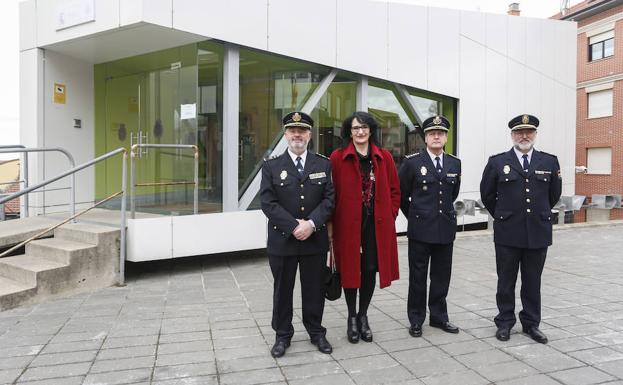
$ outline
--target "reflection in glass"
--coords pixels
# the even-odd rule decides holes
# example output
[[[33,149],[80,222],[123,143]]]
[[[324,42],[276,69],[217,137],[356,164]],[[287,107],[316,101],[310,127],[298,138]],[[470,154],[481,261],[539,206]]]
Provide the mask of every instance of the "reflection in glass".
[[[274,147],[282,137],[282,117],[289,112],[300,109],[322,80],[330,71],[327,67],[295,60],[272,54],[268,54],[248,49],[240,49],[240,90],[239,143],[239,194],[242,195],[259,170],[264,158],[270,155]]]
[[[219,147],[221,137],[222,49],[219,44],[207,42],[198,44],[192,44],[101,64],[95,66],[96,120],[96,153],[99,155],[122,146],[128,148],[135,143],[174,144],[189,144],[198,145],[200,149],[200,212],[221,211],[221,151]],[[137,211],[175,215],[192,213],[193,195],[194,156],[191,150],[163,149],[144,149],[136,152],[136,205]],[[111,192],[118,191],[120,183],[120,158],[112,158],[96,171],[96,197],[101,199]],[[203,105],[197,105],[202,102],[198,76],[203,86],[214,88],[206,93],[211,94],[211,118],[204,115]],[[212,137],[206,137],[206,126],[213,127]],[[200,58],[209,58],[210,64],[204,64]],[[213,142],[217,147],[207,150]]]
[[[407,153],[407,145],[408,137],[410,132],[415,132],[416,128],[414,124],[415,119],[409,116],[406,108],[402,105],[404,104],[391,83],[377,80],[370,80],[368,87],[368,111],[372,114],[379,124],[379,143],[391,153],[397,166],[399,166]]]
[[[615,55],[614,54],[614,39],[608,39],[603,42],[604,46],[604,50],[603,57],[607,57]]]
[[[356,109],[356,94],[357,84],[355,76],[343,73],[339,73],[335,78],[312,112],[311,115],[315,122],[315,127],[312,133],[312,138],[313,150],[326,156],[330,156],[331,152],[342,145],[340,128],[342,121]]]

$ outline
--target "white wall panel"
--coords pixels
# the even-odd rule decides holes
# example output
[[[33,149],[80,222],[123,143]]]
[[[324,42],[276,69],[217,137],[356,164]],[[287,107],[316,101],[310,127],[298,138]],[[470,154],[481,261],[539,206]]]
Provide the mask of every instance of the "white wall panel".
[[[268,19],[267,14],[268,0],[259,0],[249,1],[243,0],[213,1],[207,3],[202,0],[175,0],[173,14],[173,28],[250,47],[267,50],[267,31]],[[293,17],[302,17],[305,15],[293,15]]]
[[[541,100],[542,110],[538,117],[540,120],[540,124],[538,132],[537,147],[549,152],[555,147],[555,141],[557,137],[562,137],[562,132],[557,133],[555,122],[555,101],[557,97],[555,93],[555,82],[551,79],[547,77],[543,77],[541,83]]]
[[[535,70],[530,68],[526,68],[525,74],[526,78],[526,84],[525,82],[526,91],[525,112],[536,116],[540,116],[542,108],[541,97],[541,83],[542,75]]]
[[[172,0],[121,0],[120,5],[120,25],[122,26],[129,25],[140,22],[146,22],[169,27],[172,27]]]
[[[37,1],[37,43],[39,47],[61,41],[79,37],[116,28],[119,26],[119,0],[95,0],[95,21],[71,27],[56,32],[57,13],[59,8],[68,1],[64,0],[46,0],[44,1]]]
[[[507,60],[508,72],[508,98],[507,111],[509,119],[514,116],[526,113],[526,71],[525,66],[513,60]]]
[[[486,43],[487,47],[503,55],[507,54],[507,33],[508,16],[495,14],[486,14]]]
[[[544,52],[540,49],[542,38],[542,25],[541,20],[532,18],[526,18],[526,65],[530,68],[539,72],[543,72],[543,56]]]
[[[461,57],[459,108],[458,139],[458,155],[463,161],[461,189],[462,193],[478,192],[482,170],[489,155],[485,153],[483,138],[486,136],[485,118],[488,107],[484,101],[486,96],[485,89],[482,85],[486,83],[486,51],[485,47],[467,38],[461,37]]]
[[[161,217],[157,218],[127,219],[127,260],[135,262],[153,260],[168,259],[172,257],[172,225],[171,223],[172,217]]]
[[[266,238],[267,220],[262,211],[258,210],[244,211],[211,214],[207,214],[172,217],[172,233],[173,257],[177,257],[224,252],[232,250],[246,250],[262,248],[266,247]]]
[[[556,27],[554,23],[541,20],[542,28],[542,36],[540,37],[539,48],[541,50],[542,64],[542,70],[543,74],[553,79],[555,75],[555,56],[557,53],[557,46],[559,43],[556,39]],[[573,61],[574,65],[577,62]]]
[[[36,33],[37,23],[33,22],[36,18],[36,4],[35,0],[27,0],[19,3],[19,49],[24,50],[31,49],[37,46],[36,37]]]
[[[517,61],[523,64],[526,62],[526,18],[520,17],[507,17],[508,24],[507,35],[507,50],[509,58]]]
[[[460,56],[459,37],[460,12],[455,10],[434,8],[430,7],[429,12],[428,35],[429,36],[427,68],[428,78],[428,90],[450,96],[457,97],[459,93],[459,54]]]
[[[74,157],[76,164],[84,163],[94,158],[94,98],[94,85],[92,64],[84,62],[50,51],[45,52],[45,76],[44,93],[45,119],[43,123],[44,141],[42,145],[49,147],[62,147],[69,151]],[[76,202],[92,202],[94,195],[94,168],[89,168],[75,175],[77,188]],[[69,169],[65,156],[58,154],[45,154],[46,162],[43,177],[47,179]],[[65,191],[46,193],[46,205],[65,205],[69,203],[69,193]],[[53,104],[53,95],[54,83],[66,84],[66,104]],[[68,177],[49,186],[55,187],[70,186]],[[81,119],[83,128],[73,128],[73,118]],[[68,206],[61,206],[46,212],[66,210]]]
[[[483,45],[487,44],[486,43],[486,23],[485,21],[486,17],[485,13],[480,12],[464,11],[460,11],[460,33],[467,38]]]
[[[387,78],[387,33],[388,29],[387,20],[388,4],[382,2],[367,0],[338,0],[337,5],[337,68],[353,71],[380,78]]]
[[[403,4],[389,3],[388,61],[388,76],[400,83],[409,84],[418,88],[427,88],[427,69],[425,57],[423,53],[427,51],[428,37],[428,8]]]
[[[19,101],[20,117],[19,121],[20,131],[20,143],[27,147],[41,147],[43,142],[43,135],[42,124],[44,115],[41,95],[43,86],[43,50],[36,48],[20,52],[19,93]],[[34,185],[37,181],[41,181],[40,176],[42,172],[43,156],[36,154],[28,155],[29,163],[29,185]],[[37,213],[31,206],[39,206],[39,199],[41,194],[30,194],[29,200],[30,210],[30,215],[34,215]]]
[[[556,50],[557,50],[555,58],[555,79],[567,86],[571,86],[575,87],[576,81],[576,74],[577,66],[568,64],[577,62],[577,39],[576,35],[577,31],[577,24],[574,22],[559,22],[555,24],[556,32]]]
[[[507,78],[507,61],[504,56],[495,51],[487,50],[486,55],[486,69],[487,77],[485,83],[486,95],[484,102],[486,109],[485,125],[487,134],[483,140],[485,141],[485,153],[491,155],[506,150],[510,147],[510,140],[509,131],[507,124],[509,117],[507,110],[508,91]]]
[[[335,37],[336,27],[336,0],[315,0],[313,7],[314,11],[312,24],[302,23],[300,18],[292,15],[305,15],[309,13],[310,5],[308,0],[270,0],[268,8],[268,47],[270,51],[297,58],[304,59],[331,66],[336,66],[336,41]],[[351,25],[359,25],[358,21],[354,24],[346,23]]]

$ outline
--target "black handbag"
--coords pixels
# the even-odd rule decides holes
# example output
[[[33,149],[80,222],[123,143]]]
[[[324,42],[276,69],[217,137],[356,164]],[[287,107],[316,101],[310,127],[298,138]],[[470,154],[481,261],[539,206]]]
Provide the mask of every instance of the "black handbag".
[[[329,252],[330,257],[329,260],[329,266],[325,266],[325,278],[324,282],[325,290],[325,298],[331,301],[337,300],[341,297],[342,289],[341,284],[340,273],[336,271],[334,254],[333,251],[333,244],[331,241]]]

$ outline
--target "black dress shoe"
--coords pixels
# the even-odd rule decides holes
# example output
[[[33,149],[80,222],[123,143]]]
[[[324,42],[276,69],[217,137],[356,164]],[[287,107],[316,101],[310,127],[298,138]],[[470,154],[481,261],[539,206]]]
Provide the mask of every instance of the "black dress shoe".
[[[546,344],[548,343],[548,339],[543,332],[542,332],[535,326],[531,326],[533,327],[523,328],[523,332],[530,336],[532,339],[539,343]]]
[[[440,321],[434,321],[430,320],[430,326],[433,327],[439,328],[448,333],[452,333],[455,334],[459,333],[459,328],[448,321],[438,322]]]
[[[508,341],[510,338],[510,328],[503,327],[499,327],[497,330],[495,335],[498,340],[501,341]]]
[[[372,342],[373,340],[373,335],[371,330],[369,326],[367,315],[362,315],[357,317],[360,335],[362,340],[366,342]]]
[[[360,337],[358,328],[357,323],[357,317],[353,316],[354,317],[348,317],[347,324],[347,337],[349,342],[354,344],[359,342],[359,337]]]
[[[422,335],[422,330],[421,325],[417,324],[414,324],[410,326],[409,330],[409,334],[413,337],[421,337]]]
[[[317,346],[319,351],[323,353],[328,354],[332,353],[332,347],[330,343],[327,340],[325,336],[321,336],[316,339],[311,341],[312,343],[313,344]]]
[[[290,341],[285,339],[277,339],[271,350],[271,355],[276,358],[281,357],[285,354],[286,349],[290,346]]]

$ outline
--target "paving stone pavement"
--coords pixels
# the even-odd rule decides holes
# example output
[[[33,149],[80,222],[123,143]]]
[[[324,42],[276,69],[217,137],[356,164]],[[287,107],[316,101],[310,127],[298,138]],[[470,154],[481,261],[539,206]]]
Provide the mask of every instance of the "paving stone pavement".
[[[101,384],[382,384],[548,384],[623,384],[623,222],[597,226],[568,225],[556,231],[546,262],[542,287],[543,319],[541,327],[551,341],[546,345],[537,344],[521,333],[517,325],[509,342],[498,342],[494,336],[496,271],[491,235],[483,232],[460,234],[455,244],[452,281],[448,301],[451,320],[462,329],[457,336],[424,325],[422,338],[411,338],[407,331],[406,304],[408,269],[406,239],[398,239],[402,278],[389,288],[376,291],[369,313],[375,342],[350,344],[345,337],[346,309],[343,299],[327,303],[323,322],[335,351],[330,355],[320,354],[308,340],[301,321],[300,292],[295,295],[295,335],[285,357],[274,359],[268,354],[275,337],[270,325],[272,302],[272,279],[265,255],[257,252],[233,255],[197,257],[129,265],[128,284],[0,313],[0,384],[44,385]]]

